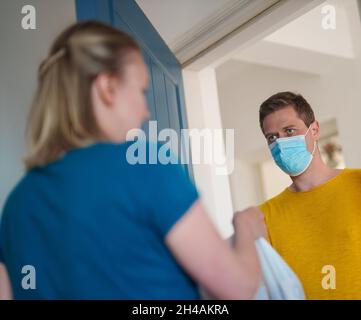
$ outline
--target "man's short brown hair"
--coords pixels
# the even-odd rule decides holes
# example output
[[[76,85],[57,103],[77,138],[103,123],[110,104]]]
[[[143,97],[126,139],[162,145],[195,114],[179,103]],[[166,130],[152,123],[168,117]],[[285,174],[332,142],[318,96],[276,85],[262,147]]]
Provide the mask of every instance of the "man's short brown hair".
[[[309,104],[306,100],[302,95],[289,92],[280,92],[273,95],[261,104],[259,112],[259,116],[260,126],[263,132],[263,122],[266,116],[270,115],[274,112],[289,106],[293,107],[300,119],[302,119],[306,126],[309,127],[315,120],[314,112]]]

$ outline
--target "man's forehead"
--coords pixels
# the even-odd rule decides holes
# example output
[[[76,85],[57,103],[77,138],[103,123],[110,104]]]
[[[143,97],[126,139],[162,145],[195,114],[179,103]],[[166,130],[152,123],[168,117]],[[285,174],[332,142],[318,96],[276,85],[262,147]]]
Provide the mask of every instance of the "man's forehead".
[[[283,108],[272,113],[266,116],[263,122],[264,133],[266,134],[269,132],[277,131],[287,126],[301,124],[299,123],[303,123],[303,121],[298,115],[294,108],[290,106],[290,107]]]

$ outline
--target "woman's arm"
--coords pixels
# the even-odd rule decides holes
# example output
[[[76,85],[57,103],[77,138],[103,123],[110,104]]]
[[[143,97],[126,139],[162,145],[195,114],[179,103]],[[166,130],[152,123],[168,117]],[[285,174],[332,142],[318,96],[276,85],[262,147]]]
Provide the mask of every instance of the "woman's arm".
[[[8,300],[12,299],[12,291],[10,282],[6,268],[4,264],[0,263],[0,300]]]
[[[235,233],[235,241],[234,248],[230,247],[221,237],[202,206],[199,199],[176,224],[172,228],[166,236],[166,243],[178,261],[194,280],[212,296],[218,299],[253,299],[259,286],[261,278],[261,272],[257,254],[254,242],[256,238],[262,235],[262,220],[257,209],[252,208],[237,214],[234,219]]]

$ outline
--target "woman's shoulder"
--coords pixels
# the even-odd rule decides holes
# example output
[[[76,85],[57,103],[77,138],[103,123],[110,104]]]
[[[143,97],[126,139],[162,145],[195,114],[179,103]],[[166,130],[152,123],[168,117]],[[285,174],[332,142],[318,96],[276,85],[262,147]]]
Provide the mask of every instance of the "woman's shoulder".
[[[83,147],[74,149],[69,151],[60,160],[64,159],[66,160],[70,159],[73,161],[77,159],[82,160],[85,158],[90,161],[93,159],[94,161],[101,160],[109,162],[115,161],[116,162],[125,162],[130,165],[142,164],[156,164],[175,163],[178,159],[170,149],[160,143],[146,140],[138,140],[134,141],[126,141],[121,143],[101,142],[96,143]]]

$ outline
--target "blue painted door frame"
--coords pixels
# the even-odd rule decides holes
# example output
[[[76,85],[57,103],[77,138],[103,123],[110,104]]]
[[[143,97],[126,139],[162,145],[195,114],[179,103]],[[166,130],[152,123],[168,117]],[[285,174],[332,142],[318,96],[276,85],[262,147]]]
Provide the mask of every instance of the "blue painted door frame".
[[[134,0],[76,0],[76,12],[78,21],[91,19],[105,22],[130,34],[137,40],[142,49],[143,55],[149,70],[149,89],[147,93],[147,99],[148,105],[151,115],[151,120],[157,120],[158,126],[158,132],[164,128],[171,128],[177,131],[179,141],[181,141],[181,129],[187,128],[187,123],[185,107],[183,83],[181,69],[179,62],[139,7]],[[185,169],[193,180],[192,165],[185,165]],[[179,148],[186,147],[180,144]],[[181,153],[181,149],[177,150]]]

